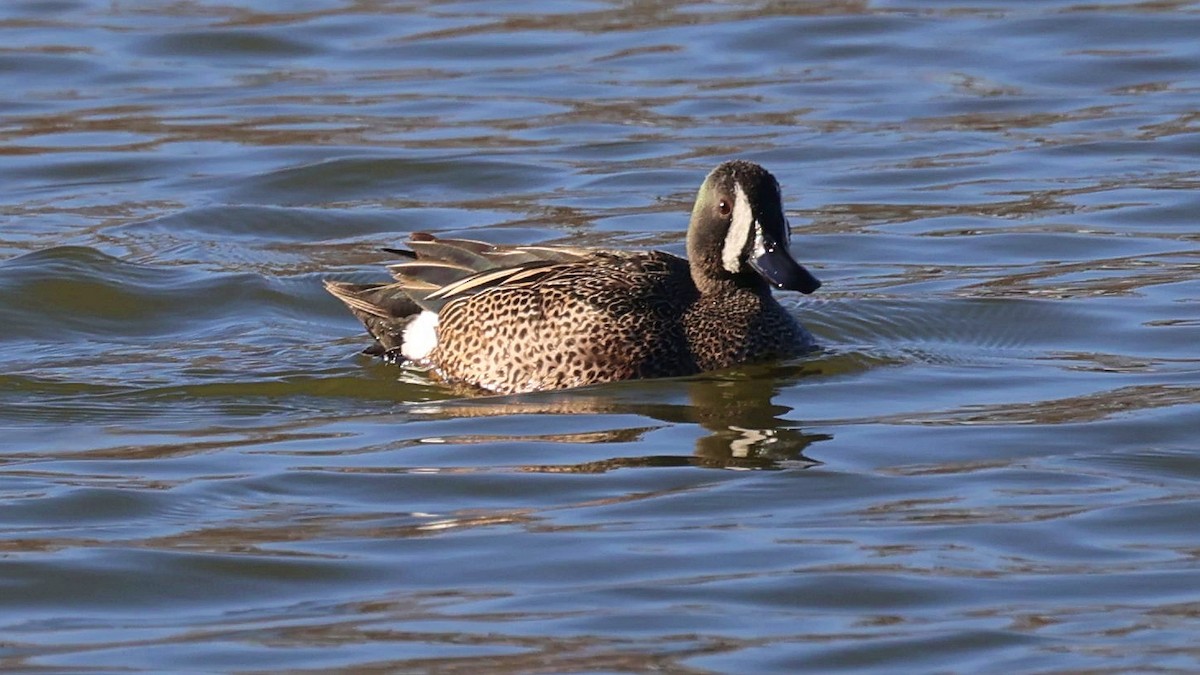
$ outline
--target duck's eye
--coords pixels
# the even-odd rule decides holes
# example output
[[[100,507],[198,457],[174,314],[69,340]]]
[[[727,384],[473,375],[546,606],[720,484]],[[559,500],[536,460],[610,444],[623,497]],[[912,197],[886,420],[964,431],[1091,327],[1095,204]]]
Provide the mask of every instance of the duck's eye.
[[[723,217],[729,216],[731,212],[732,208],[729,199],[721,199],[718,204],[718,208],[719,214]]]

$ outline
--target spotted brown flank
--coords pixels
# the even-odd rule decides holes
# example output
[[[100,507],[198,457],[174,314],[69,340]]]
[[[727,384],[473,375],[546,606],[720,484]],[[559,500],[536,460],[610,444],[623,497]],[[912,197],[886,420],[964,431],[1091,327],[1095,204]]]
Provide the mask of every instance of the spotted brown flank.
[[[744,160],[722,163],[708,175],[697,195],[687,235],[688,260],[660,251],[629,251],[540,246],[498,246],[471,240],[440,238],[424,233],[411,234],[406,249],[392,251],[407,259],[391,267],[394,283],[360,285],[326,280],[325,287],[359,318],[376,341],[367,353],[425,366],[446,381],[473,385],[493,392],[512,393],[565,388],[627,379],[685,375],[751,362],[800,354],[813,349],[813,337],[774,300],[770,287],[813,293],[821,283],[793,259],[787,247],[791,237],[776,179],[762,167]]]

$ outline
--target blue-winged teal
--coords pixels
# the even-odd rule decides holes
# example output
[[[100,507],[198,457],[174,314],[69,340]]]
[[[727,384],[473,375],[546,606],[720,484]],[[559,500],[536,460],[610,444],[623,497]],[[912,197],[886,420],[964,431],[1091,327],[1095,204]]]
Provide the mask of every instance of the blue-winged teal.
[[[640,252],[545,246],[495,246],[477,241],[438,238],[421,232],[410,236],[407,250],[390,250],[409,259],[390,268],[396,282],[365,285],[326,281],[326,288],[348,306],[377,341],[366,353],[428,367],[442,379],[503,393],[550,390],[626,379],[686,375],[764,359],[797,355],[813,349],[813,338],[773,297],[769,287],[812,293],[821,285],[787,250],[790,233],[777,180],[761,166],[743,160],[721,163],[706,178],[697,195],[687,235],[688,261],[660,251]]]

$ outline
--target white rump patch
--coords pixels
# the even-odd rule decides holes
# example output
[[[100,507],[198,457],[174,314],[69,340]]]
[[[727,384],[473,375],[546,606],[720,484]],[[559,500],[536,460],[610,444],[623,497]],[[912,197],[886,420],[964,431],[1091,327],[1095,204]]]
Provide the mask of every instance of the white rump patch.
[[[731,273],[738,273],[742,268],[742,254],[745,250],[754,228],[754,216],[748,199],[740,184],[735,183],[735,196],[730,227],[726,235],[722,251],[722,259],[723,267]]]
[[[400,352],[408,359],[414,361],[424,361],[437,345],[437,336],[438,314],[428,311],[423,311],[407,324],[403,332],[403,339]]]

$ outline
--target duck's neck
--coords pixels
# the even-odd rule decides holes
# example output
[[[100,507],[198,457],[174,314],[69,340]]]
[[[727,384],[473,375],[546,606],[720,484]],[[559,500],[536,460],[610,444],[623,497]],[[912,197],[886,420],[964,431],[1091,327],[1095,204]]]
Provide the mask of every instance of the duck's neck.
[[[719,257],[706,256],[689,250],[689,266],[692,279],[699,292],[704,295],[737,292],[749,292],[759,295],[770,294],[770,287],[762,277],[750,269],[733,275],[724,269]]]

